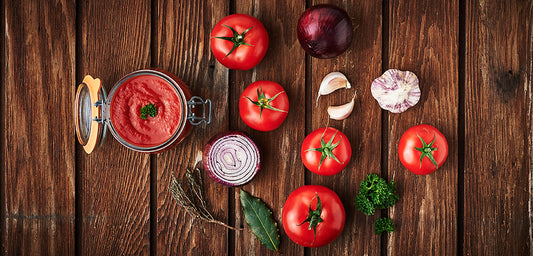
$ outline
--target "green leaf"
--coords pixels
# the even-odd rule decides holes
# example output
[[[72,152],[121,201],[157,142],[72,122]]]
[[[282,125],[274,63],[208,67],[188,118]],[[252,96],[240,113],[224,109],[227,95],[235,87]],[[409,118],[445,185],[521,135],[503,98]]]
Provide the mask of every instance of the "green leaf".
[[[250,227],[253,233],[259,240],[262,243],[271,250],[277,251],[279,248],[280,239],[279,230],[276,222],[274,221],[271,210],[258,198],[252,196],[241,188],[240,193],[240,198],[246,222]]]

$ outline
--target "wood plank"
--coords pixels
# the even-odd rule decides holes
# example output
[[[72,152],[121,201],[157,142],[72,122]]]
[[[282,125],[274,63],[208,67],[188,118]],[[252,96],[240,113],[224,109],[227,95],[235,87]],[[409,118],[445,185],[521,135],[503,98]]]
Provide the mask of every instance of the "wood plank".
[[[0,87],[0,112],[4,112],[6,108],[5,106],[6,90],[6,70],[5,66],[6,60],[6,32],[7,22],[5,18],[5,8],[6,6],[4,0],[0,0],[0,20],[3,24],[0,24],[0,41],[0,84],[3,84]],[[0,221],[0,250],[4,255],[6,252],[6,246],[5,242],[6,232],[6,223],[5,218],[6,214],[5,207],[6,198],[5,193],[5,183],[6,177],[3,173],[0,177],[0,219],[3,221]],[[0,141],[0,163],[3,170],[7,169],[6,165],[7,161],[5,159],[7,158],[6,154],[5,121],[2,117],[0,120],[0,129],[2,138]]]
[[[304,184],[304,168],[300,158],[299,145],[303,141],[305,133],[305,55],[298,42],[296,34],[296,26],[299,16],[305,9],[305,3],[301,1],[296,2],[280,0],[272,1],[261,0],[253,1],[237,0],[235,4],[235,13],[243,13],[251,15],[257,18],[264,24],[270,39],[269,48],[264,59],[254,69],[247,71],[232,71],[234,75],[234,80],[230,82],[230,112],[232,116],[230,120],[230,128],[246,131],[260,148],[262,157],[260,170],[255,178],[247,185],[242,188],[254,196],[261,198],[271,209],[280,229],[281,239],[280,250],[287,255],[303,255],[303,248],[290,241],[283,230],[281,220],[281,209],[290,192]],[[268,132],[255,131],[245,125],[239,116],[238,107],[238,100],[244,88],[253,82],[260,80],[271,80],[280,84],[286,91],[289,98],[290,109],[287,117],[282,125],[274,131]],[[261,244],[257,238],[253,235],[245,222],[239,197],[239,190],[235,188],[235,203],[236,225],[245,227],[245,231],[235,233],[235,255],[276,255]]]
[[[358,190],[360,182],[370,173],[381,173],[381,109],[372,97],[370,90],[370,85],[375,78],[381,74],[382,24],[382,2],[369,0],[364,1],[328,1],[331,3],[345,9],[351,18],[355,29],[352,43],[346,52],[332,59],[324,59],[310,58],[311,63],[310,67],[311,79],[307,85],[313,89],[309,92],[307,113],[311,115],[307,134],[318,128],[327,126],[337,128],[346,135],[352,145],[352,157],[347,167],[338,174],[331,176],[321,176],[306,170],[308,184],[322,185],[330,188],[338,194],[344,205],[346,213],[346,223],[343,231],[337,239],[327,246],[309,251],[314,255],[380,255],[381,247],[380,236],[374,234],[373,224],[379,215],[379,210],[375,216],[367,216],[356,209],[354,200]],[[314,103],[318,93],[321,82],[325,75],[334,71],[339,71],[346,75],[352,85],[352,89],[337,91],[331,94],[320,97],[318,108]],[[328,120],[327,106],[344,104],[350,101],[357,89],[354,111],[345,121]],[[323,3],[320,1],[313,1],[313,5]]]
[[[73,116],[70,107],[74,99],[75,59],[75,1],[6,1],[2,23],[5,27],[3,72],[4,90],[2,118],[3,127],[2,136],[4,143],[2,169],[3,180],[2,193],[5,197],[2,207],[4,227],[2,231],[2,255],[74,255],[74,223],[75,213],[74,198],[75,156]]]
[[[194,127],[190,135],[177,147],[156,157],[157,187],[157,223],[156,234],[157,244],[156,255],[226,255],[228,248],[228,230],[218,225],[205,223],[192,217],[172,199],[168,189],[172,172],[177,177],[183,177],[186,169],[194,167],[196,155],[213,135],[228,129],[228,70],[216,61],[210,50],[210,33],[215,24],[229,12],[229,2],[225,0],[213,1],[170,1],[158,1],[156,5],[156,23],[152,25],[155,29],[154,48],[154,66],[172,72],[182,79],[190,88],[193,94],[206,98],[210,98],[213,103],[213,112],[212,123],[208,125],[204,124]],[[227,222],[230,210],[228,206],[228,188],[211,181],[204,172],[204,187],[206,191],[206,200],[216,219]]]
[[[105,145],[88,155],[78,146],[78,173],[81,185],[78,205],[81,205],[80,246],[81,255],[98,255],[102,254],[125,255],[149,254],[150,172],[150,156],[135,152],[121,146],[109,133]],[[121,77],[134,70],[150,67],[150,1],[95,1],[81,1],[79,32],[81,40],[78,61],[81,70],[77,82],[81,81],[86,73],[102,79],[105,88],[108,92]]]
[[[531,201],[531,117],[532,39],[532,1],[466,1],[466,26],[465,133],[464,195],[464,245],[463,254],[468,255],[531,255],[531,212],[528,212],[528,201]]]
[[[400,199],[389,211],[389,215],[397,224],[397,228],[389,237],[387,248],[388,255],[451,255],[457,253],[457,205],[458,141],[457,137],[458,123],[458,24],[459,8],[458,1],[390,1],[388,68],[413,71],[419,79],[422,96],[417,105],[401,114],[389,114],[388,177],[396,182],[400,193]],[[444,165],[431,175],[419,176],[412,174],[400,163],[398,155],[398,143],[402,135],[408,128],[422,123],[434,126],[446,136],[449,147],[449,155]]]

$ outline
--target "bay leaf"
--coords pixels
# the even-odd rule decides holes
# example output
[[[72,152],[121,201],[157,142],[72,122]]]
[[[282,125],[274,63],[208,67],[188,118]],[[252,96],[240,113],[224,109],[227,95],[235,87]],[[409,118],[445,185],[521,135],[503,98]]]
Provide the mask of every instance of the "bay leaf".
[[[252,232],[259,240],[262,243],[271,250],[277,251],[279,248],[280,239],[279,230],[277,224],[273,218],[271,210],[267,206],[267,205],[258,198],[253,196],[241,189],[240,192],[240,199],[246,222],[250,227]]]

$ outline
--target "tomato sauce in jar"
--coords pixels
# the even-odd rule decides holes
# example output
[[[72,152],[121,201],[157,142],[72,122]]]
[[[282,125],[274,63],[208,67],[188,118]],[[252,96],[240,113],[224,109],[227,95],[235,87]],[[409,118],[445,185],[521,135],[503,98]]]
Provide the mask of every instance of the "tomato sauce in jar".
[[[189,133],[192,127],[204,123],[209,124],[211,120],[211,101],[197,96],[192,96],[186,84],[174,75],[165,71],[153,69],[145,69],[132,72],[118,81],[107,95],[99,79],[87,75],[79,86],[77,91],[74,107],[77,139],[89,155],[96,148],[101,145],[108,129],[119,143],[132,150],[144,153],[158,153],[163,152],[180,143]],[[145,106],[152,110],[147,112],[142,110]]]
[[[160,77],[148,75],[139,75],[124,81],[115,93],[111,103],[110,116],[117,133],[127,142],[140,147],[153,147],[161,144],[170,139],[178,128],[182,111],[180,98],[173,87],[166,81]],[[145,119],[141,118],[141,108],[149,104],[153,104],[158,111],[154,117],[147,115]]]

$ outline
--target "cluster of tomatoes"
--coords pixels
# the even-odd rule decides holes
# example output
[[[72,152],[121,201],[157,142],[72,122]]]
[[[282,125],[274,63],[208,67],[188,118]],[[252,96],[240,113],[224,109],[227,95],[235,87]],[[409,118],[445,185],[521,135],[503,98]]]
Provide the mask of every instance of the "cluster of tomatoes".
[[[318,247],[326,245],[335,239],[343,230],[345,219],[345,211],[342,203],[337,194],[329,188],[315,185],[301,186],[290,194],[283,208],[282,221],[285,231],[291,240],[303,246],[310,247]],[[251,16],[243,14],[235,14],[223,18],[214,28],[211,35],[211,48],[214,55],[220,63],[231,69],[247,70],[257,65],[265,55],[269,41],[268,35],[264,27],[259,20]],[[239,99],[239,111],[241,119],[251,128],[262,131],[271,131],[279,127],[283,122],[288,114],[289,106],[288,96],[282,86],[275,82],[262,80],[252,83],[243,91]],[[346,135],[334,128],[321,128],[314,131],[306,137],[303,143],[301,156],[305,166],[312,172],[322,175],[333,175],[345,168],[351,158],[351,147]]]
[[[282,215],[283,228],[291,240],[303,246],[310,247],[318,247],[326,245],[335,239],[343,230],[345,219],[345,211],[342,203],[337,194],[329,188],[316,185],[307,185],[299,188],[292,192],[283,206]],[[255,67],[265,56],[269,42],[268,34],[262,23],[257,19],[251,16],[243,14],[234,14],[224,18],[216,24],[211,35],[211,50],[219,62],[230,69],[246,70]],[[271,131],[279,127],[286,118],[289,108],[288,96],[282,86],[272,81],[256,81],[248,86],[242,93],[239,99],[239,111],[241,119],[251,128],[262,131]],[[301,157],[306,168],[314,173],[327,176],[337,174],[345,168],[350,160],[352,152],[350,142],[344,134],[335,128],[327,127],[315,130],[304,139],[301,149]],[[400,140],[399,149],[399,156],[402,163],[407,169],[416,174],[422,175],[431,173],[443,164],[448,154],[448,147],[445,137],[435,128],[428,125],[418,125],[407,130]]]

